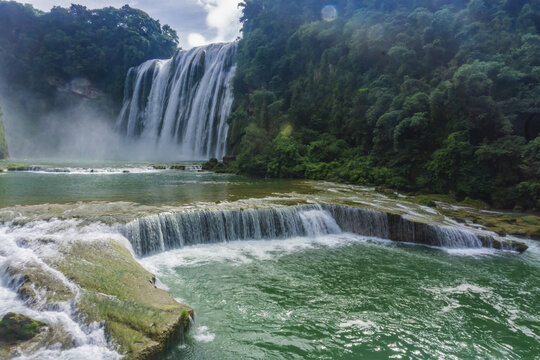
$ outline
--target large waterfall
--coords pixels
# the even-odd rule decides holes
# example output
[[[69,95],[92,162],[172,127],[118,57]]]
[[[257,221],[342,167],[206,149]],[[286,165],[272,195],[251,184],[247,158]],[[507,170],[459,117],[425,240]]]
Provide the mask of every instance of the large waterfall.
[[[231,82],[235,72],[234,58],[236,53],[237,43],[214,44],[185,51],[179,51],[171,60],[151,60],[129,70],[126,80],[123,107],[117,125],[118,130],[130,139],[147,144],[156,149],[176,152],[181,160],[201,160],[213,157],[221,158],[225,155],[228,126],[226,121],[232,106],[233,98]]]
[[[330,234],[338,234],[345,232],[403,242],[407,242],[449,248],[478,248],[485,247],[521,251],[514,244],[502,242],[490,236],[477,234],[467,229],[447,226],[433,225],[410,221],[403,216],[371,210],[330,205],[305,205],[273,209],[255,209],[187,212],[173,214],[169,213],[142,218],[129,223],[120,229],[121,233],[128,238],[137,254],[143,256],[191,245],[226,242],[244,240],[283,239],[304,236],[313,237]]]

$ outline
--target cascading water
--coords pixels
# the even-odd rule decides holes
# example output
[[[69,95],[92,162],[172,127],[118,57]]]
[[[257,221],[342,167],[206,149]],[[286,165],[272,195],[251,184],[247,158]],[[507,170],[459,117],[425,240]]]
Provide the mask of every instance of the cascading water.
[[[117,130],[128,138],[140,142],[145,142],[149,148],[158,151],[173,151],[178,153],[182,160],[201,160],[215,157],[220,159],[225,155],[228,130],[227,118],[233,104],[232,81],[236,68],[234,60],[238,43],[213,44],[184,51],[180,51],[170,60],[151,60],[129,70],[126,80],[123,108],[117,123]]]
[[[192,212],[173,214],[163,214],[139,219],[128,224],[120,231],[129,239],[135,252],[139,255],[146,255],[190,245],[225,242],[241,240],[282,239],[303,236],[314,236],[339,233],[342,231],[329,213],[318,206],[304,206],[273,209],[258,209]]]
[[[47,327],[29,349],[17,349],[8,358],[26,359],[30,360],[75,359],[87,360],[94,359],[116,360],[121,358],[107,339],[104,324],[96,322],[85,324],[82,320],[75,304],[82,290],[62,273],[47,264],[43,259],[56,254],[55,241],[64,242],[73,235],[76,227],[76,222],[53,220],[49,222],[40,222],[30,223],[23,226],[0,224],[0,319],[9,312],[21,314],[45,323]],[[21,296],[18,292],[24,281],[25,276],[17,273],[16,269],[33,269],[47,275],[53,285],[59,288],[66,288],[74,297],[68,301],[49,301],[45,290],[33,286],[35,298]],[[90,238],[102,233],[91,231],[88,234]],[[48,238],[49,242],[42,242],[43,238]]]
[[[345,232],[391,240],[451,248],[470,248],[493,247],[495,240],[489,236],[479,235],[467,230],[448,226],[432,225],[411,221],[401,216],[372,210],[330,205],[306,205],[272,209],[257,209],[214,211],[204,211],[157,215],[143,218],[130,222],[120,229],[121,233],[130,241],[134,250],[139,256],[143,256],[191,245],[226,242],[240,240],[283,239],[304,236],[314,237]]]

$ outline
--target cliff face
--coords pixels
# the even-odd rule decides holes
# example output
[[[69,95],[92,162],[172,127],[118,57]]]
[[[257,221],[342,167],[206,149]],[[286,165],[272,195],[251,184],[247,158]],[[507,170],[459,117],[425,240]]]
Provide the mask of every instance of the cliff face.
[[[0,160],[3,159],[7,159],[9,156],[7,144],[5,136],[5,132],[2,119],[2,112],[0,107]]]

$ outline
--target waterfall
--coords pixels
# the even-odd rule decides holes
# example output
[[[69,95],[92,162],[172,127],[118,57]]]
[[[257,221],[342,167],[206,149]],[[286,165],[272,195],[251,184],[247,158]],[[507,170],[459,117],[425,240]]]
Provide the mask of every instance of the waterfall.
[[[151,60],[129,70],[125,84],[124,102],[117,124],[117,130],[131,140],[141,142],[158,150],[175,151],[185,160],[201,160],[215,157],[220,159],[225,155],[228,130],[227,118],[230,112],[233,100],[232,81],[236,67],[234,61],[237,45],[233,43],[214,44],[185,51],[180,51],[170,60]]]
[[[329,213],[318,206],[302,206],[273,209],[258,209],[190,212],[174,214],[162,214],[136,220],[123,227],[121,231],[125,237],[129,239],[135,252],[141,256],[191,245],[234,241],[241,240],[283,239],[303,236],[317,236],[327,234],[341,233],[341,230]]]
[[[168,213],[138,219],[121,227],[120,231],[131,243],[134,250],[139,256],[143,256],[191,245],[247,240],[284,239],[303,236],[314,237],[345,232],[403,242],[417,243],[448,248],[478,248],[483,247],[516,250],[514,246],[485,235],[479,235],[462,228],[413,222],[399,215],[372,210],[330,205],[302,205],[282,208],[184,212],[172,214]]]

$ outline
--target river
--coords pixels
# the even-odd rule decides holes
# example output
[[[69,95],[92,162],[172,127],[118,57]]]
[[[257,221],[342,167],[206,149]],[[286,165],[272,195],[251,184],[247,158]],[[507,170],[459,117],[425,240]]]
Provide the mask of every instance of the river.
[[[465,359],[535,359],[540,353],[540,247],[534,240],[522,239],[530,248],[523,254],[492,249],[427,246],[397,242],[342,231],[324,208],[309,208],[301,213],[301,220],[317,229],[300,236],[253,239],[195,244],[136,258],[139,263],[157,276],[159,284],[176,299],[193,307],[196,315],[190,333],[164,358],[169,359],[389,359]],[[39,242],[45,236],[61,241],[79,237],[87,240],[110,238],[131,247],[119,229],[125,224],[162,213],[287,207],[293,205],[339,204],[385,211],[399,211],[410,219],[436,221],[442,224],[462,227],[433,209],[411,203],[399,194],[382,195],[369,188],[309,181],[255,179],[202,172],[193,163],[180,163],[173,166],[187,166],[187,170],[170,169],[171,164],[108,162],[22,161],[25,171],[0,172],[0,265],[48,257],[51,249]],[[68,349],[42,348],[34,358],[108,358],[118,356],[108,344],[99,323],[92,327],[77,325],[77,316],[69,306],[39,311],[21,302],[3,276],[1,316],[14,309],[40,320],[58,323],[79,339]],[[321,216],[325,218],[323,231],[316,226]]]

